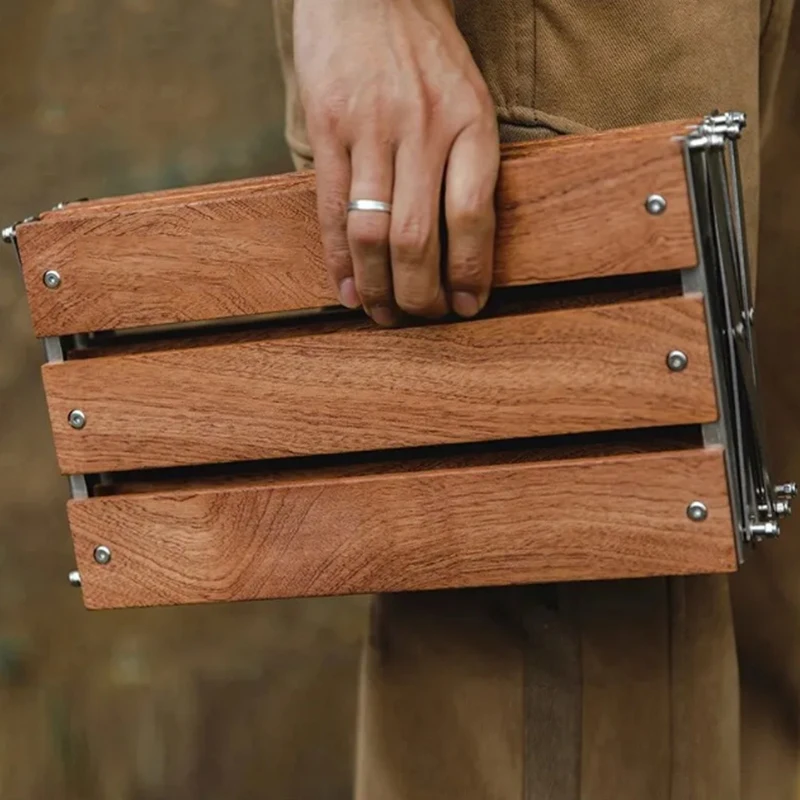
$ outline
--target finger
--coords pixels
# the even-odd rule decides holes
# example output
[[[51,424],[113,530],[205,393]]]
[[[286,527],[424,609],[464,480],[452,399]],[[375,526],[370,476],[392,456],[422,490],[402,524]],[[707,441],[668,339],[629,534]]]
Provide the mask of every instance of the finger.
[[[352,211],[347,214],[347,233],[352,259],[356,291],[366,311],[379,325],[393,325],[397,318],[392,290],[389,245],[391,216],[385,212],[363,211]],[[351,177],[350,200],[372,200],[390,203],[392,198],[394,170],[392,149],[390,145],[362,139],[351,150]]]
[[[447,311],[447,301],[441,278],[441,247],[439,231],[440,206],[446,154],[446,149],[441,147],[441,157],[436,149],[410,140],[399,145],[395,166],[395,184],[390,241],[392,274],[395,302],[400,309],[412,315],[431,317],[443,316]]]
[[[500,164],[499,146],[496,125],[480,123],[464,130],[455,141],[449,155],[445,185],[445,210],[448,238],[447,281],[451,304],[455,312],[464,317],[474,316],[486,303],[491,287],[493,268],[495,221],[494,195]]]
[[[315,142],[314,151],[316,172],[318,213],[323,250],[324,263],[341,303],[348,308],[358,308],[360,303],[355,286],[353,267],[347,235],[346,213],[350,183],[350,162],[347,151],[337,140],[331,138]]]

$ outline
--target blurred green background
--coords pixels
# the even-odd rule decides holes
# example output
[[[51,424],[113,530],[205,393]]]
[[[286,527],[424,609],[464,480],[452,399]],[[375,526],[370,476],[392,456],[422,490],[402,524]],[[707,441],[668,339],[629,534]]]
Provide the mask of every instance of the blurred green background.
[[[0,676],[0,796],[1,800],[265,798],[331,800],[349,797],[357,667],[364,601],[343,599],[91,614],[83,610],[79,592],[68,587],[67,574],[74,564],[64,511],[66,485],[57,472],[39,374],[41,347],[34,339],[11,247],[0,247]],[[5,224],[64,200],[191,184],[292,169],[283,138],[283,96],[269,0],[0,0],[0,220]]]
[[[73,561],[64,512],[66,485],[57,472],[39,376],[41,350],[33,335],[11,248],[0,248],[0,756],[0,800],[179,800],[276,798],[280,800],[336,800],[349,797],[358,653],[366,606],[361,598],[88,614],[66,580]],[[0,219],[4,224],[72,198],[102,196],[287,170],[291,167],[282,136],[282,92],[268,0],[0,0]],[[800,681],[799,584],[800,543],[796,523],[787,525],[784,541],[761,550],[734,584],[742,664],[746,784],[772,787],[763,800],[796,800]],[[800,72],[800,23],[796,22],[775,128],[765,147],[759,311],[763,375],[774,469],[778,476],[800,476]]]

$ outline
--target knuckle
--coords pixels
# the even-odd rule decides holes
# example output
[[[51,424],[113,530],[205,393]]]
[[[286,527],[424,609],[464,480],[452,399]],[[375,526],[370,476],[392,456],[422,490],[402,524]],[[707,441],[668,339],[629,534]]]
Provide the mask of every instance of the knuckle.
[[[337,244],[332,245],[328,245],[324,247],[324,260],[325,266],[329,274],[335,279],[337,279],[351,273],[352,269],[352,263],[349,248]]]
[[[485,203],[479,202],[475,194],[471,193],[468,197],[462,198],[455,207],[451,209],[448,215],[448,225],[460,231],[467,231],[473,234],[480,235],[488,232],[491,225],[492,209]]]
[[[489,274],[485,260],[476,252],[461,254],[450,266],[450,281],[452,289],[465,289],[482,288],[489,278]]]
[[[342,93],[334,88],[320,94],[307,101],[306,110],[310,129],[320,134],[335,131],[343,114]]]
[[[430,251],[434,241],[433,232],[430,225],[418,219],[408,219],[397,225],[391,232],[391,242],[393,258],[396,262],[417,263],[424,261]]]
[[[378,218],[363,217],[359,214],[359,217],[352,217],[348,229],[348,235],[351,245],[360,249],[373,250],[382,250],[386,248],[388,243],[388,232],[385,224]]]
[[[496,112],[493,100],[487,87],[481,82],[465,81],[462,85],[460,91],[452,93],[449,98],[448,118],[459,119],[461,126],[477,124],[483,126],[488,130],[496,126]]]

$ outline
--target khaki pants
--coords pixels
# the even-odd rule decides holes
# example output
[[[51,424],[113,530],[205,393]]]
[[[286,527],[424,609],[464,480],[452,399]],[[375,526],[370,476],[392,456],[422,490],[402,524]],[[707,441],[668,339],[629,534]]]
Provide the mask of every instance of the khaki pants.
[[[736,800],[741,797],[739,680],[728,581],[717,576],[385,596],[376,598],[364,657],[358,732],[357,797],[361,800]],[[792,0],[518,0],[454,0],[456,16],[495,99],[504,140],[531,138],[703,115],[717,108],[746,111],[750,122],[742,144],[750,243],[757,241],[760,131],[768,119],[787,34]],[[291,0],[274,0],[287,82],[287,135],[298,166],[312,162],[292,72]],[[789,800],[791,779],[768,795],[755,788],[747,800]]]

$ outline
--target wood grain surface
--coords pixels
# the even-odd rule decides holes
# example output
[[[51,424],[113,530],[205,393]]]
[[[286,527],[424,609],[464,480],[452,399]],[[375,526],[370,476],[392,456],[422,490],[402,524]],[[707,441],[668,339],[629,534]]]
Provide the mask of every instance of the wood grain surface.
[[[705,422],[717,418],[702,298],[693,296],[594,306],[403,329],[345,328],[315,335],[267,329],[258,341],[92,358],[44,366],[43,375],[60,468],[72,474],[346,452]],[[689,354],[689,367],[679,374],[668,371],[665,356],[676,347]],[[78,408],[86,414],[88,424],[80,431],[68,425],[69,411]]]
[[[69,516],[86,605],[91,609],[329,595],[733,571],[736,561],[721,449],[683,451],[333,479],[97,498],[69,503]],[[702,500],[710,511],[705,523],[690,522],[685,509],[693,500]],[[101,566],[92,559],[94,547],[103,544],[112,549],[111,563]]]
[[[337,303],[322,266],[313,173],[294,174],[76,204],[18,228],[18,241],[35,332],[43,336],[164,324],[325,307]],[[676,269],[695,265],[696,253],[680,142],[676,138],[688,127],[683,121],[543,142],[518,144],[505,148],[497,195],[498,222],[495,285],[504,286]],[[662,194],[669,204],[665,213],[656,217],[647,213],[643,202],[653,191]],[[58,269],[63,282],[57,290],[46,289],[41,278],[47,269]]]

